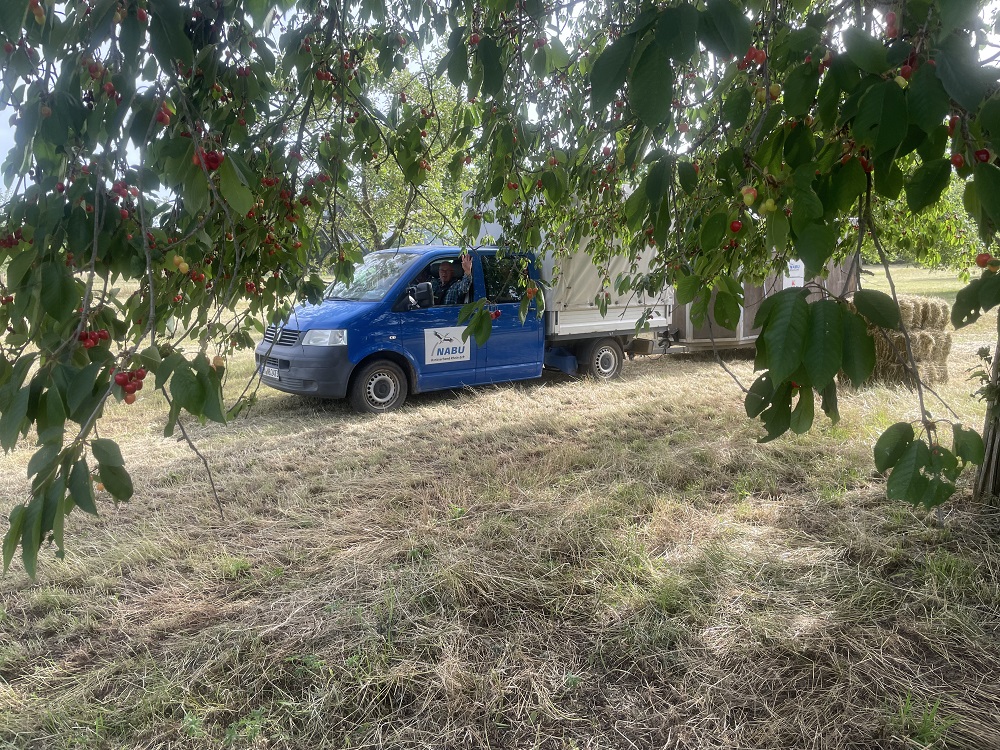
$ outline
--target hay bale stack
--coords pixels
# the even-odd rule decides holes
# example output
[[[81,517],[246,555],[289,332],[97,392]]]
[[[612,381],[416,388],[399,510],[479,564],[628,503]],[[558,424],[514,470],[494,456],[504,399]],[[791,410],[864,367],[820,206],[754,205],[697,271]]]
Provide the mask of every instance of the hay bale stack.
[[[951,350],[952,340],[951,334],[946,329],[950,319],[950,309],[946,301],[936,298],[910,295],[899,297],[901,320],[909,333],[913,355],[923,379],[928,383],[944,383],[948,380],[947,360]],[[902,332],[885,330],[870,324],[868,329],[875,339],[876,363],[871,380],[879,382],[912,384],[913,380],[906,356],[906,345]]]

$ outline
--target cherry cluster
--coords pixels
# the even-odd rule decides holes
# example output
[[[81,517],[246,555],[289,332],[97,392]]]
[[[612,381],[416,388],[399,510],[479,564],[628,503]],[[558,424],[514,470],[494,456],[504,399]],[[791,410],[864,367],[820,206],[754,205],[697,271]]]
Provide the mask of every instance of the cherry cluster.
[[[124,393],[124,401],[128,404],[132,404],[136,399],[136,392],[142,389],[147,372],[144,368],[141,367],[126,371],[119,371],[114,373],[114,383],[121,388]]]
[[[192,162],[199,166],[203,163],[208,171],[214,171],[218,169],[225,159],[224,154],[215,150],[209,151],[199,148],[197,153],[192,158]]]
[[[19,227],[13,233],[9,233],[4,237],[0,237],[0,248],[4,248],[7,249],[16,247],[23,238],[22,231]]]
[[[110,335],[108,329],[97,329],[99,330],[81,331],[78,335],[78,340],[86,350],[94,347],[101,341],[106,341],[110,339]]]

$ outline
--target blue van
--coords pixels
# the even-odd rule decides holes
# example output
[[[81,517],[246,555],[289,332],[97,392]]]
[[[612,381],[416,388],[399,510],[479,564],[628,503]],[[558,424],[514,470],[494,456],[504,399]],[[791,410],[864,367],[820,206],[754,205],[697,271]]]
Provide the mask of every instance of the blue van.
[[[328,398],[347,398],[357,411],[384,412],[400,406],[411,393],[541,377],[546,337],[533,300],[523,324],[519,316],[522,293],[523,258],[506,254],[499,256],[495,247],[472,250],[472,283],[464,282],[460,248],[445,246],[419,246],[372,252],[356,268],[351,283],[335,282],[328,287],[320,305],[299,304],[280,326],[270,326],[256,349],[256,363],[264,384],[289,393]],[[490,337],[481,348],[472,337],[463,340],[464,325],[457,323],[462,304],[485,296],[500,316],[495,317]],[[452,284],[469,288],[461,298],[445,294],[442,283],[450,274]],[[528,276],[538,281],[538,269],[529,262]]]

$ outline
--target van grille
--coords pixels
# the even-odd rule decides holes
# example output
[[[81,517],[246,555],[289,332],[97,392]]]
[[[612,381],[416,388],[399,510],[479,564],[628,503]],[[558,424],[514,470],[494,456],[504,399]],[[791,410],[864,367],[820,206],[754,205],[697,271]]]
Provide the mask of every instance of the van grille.
[[[270,343],[275,343],[278,345],[287,346],[294,345],[298,340],[300,331],[296,329],[290,329],[286,328],[280,329],[271,324],[266,330],[264,334],[264,341]]]

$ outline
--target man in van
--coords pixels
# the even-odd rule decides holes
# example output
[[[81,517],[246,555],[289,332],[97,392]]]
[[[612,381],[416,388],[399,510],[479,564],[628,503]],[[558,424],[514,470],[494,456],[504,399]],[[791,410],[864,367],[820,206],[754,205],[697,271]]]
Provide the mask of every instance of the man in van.
[[[462,256],[462,265],[464,274],[461,279],[455,279],[454,266],[451,261],[444,261],[440,263],[438,272],[440,277],[435,287],[435,304],[442,305],[450,305],[459,304],[462,299],[468,291],[472,282],[472,256],[467,254]]]

